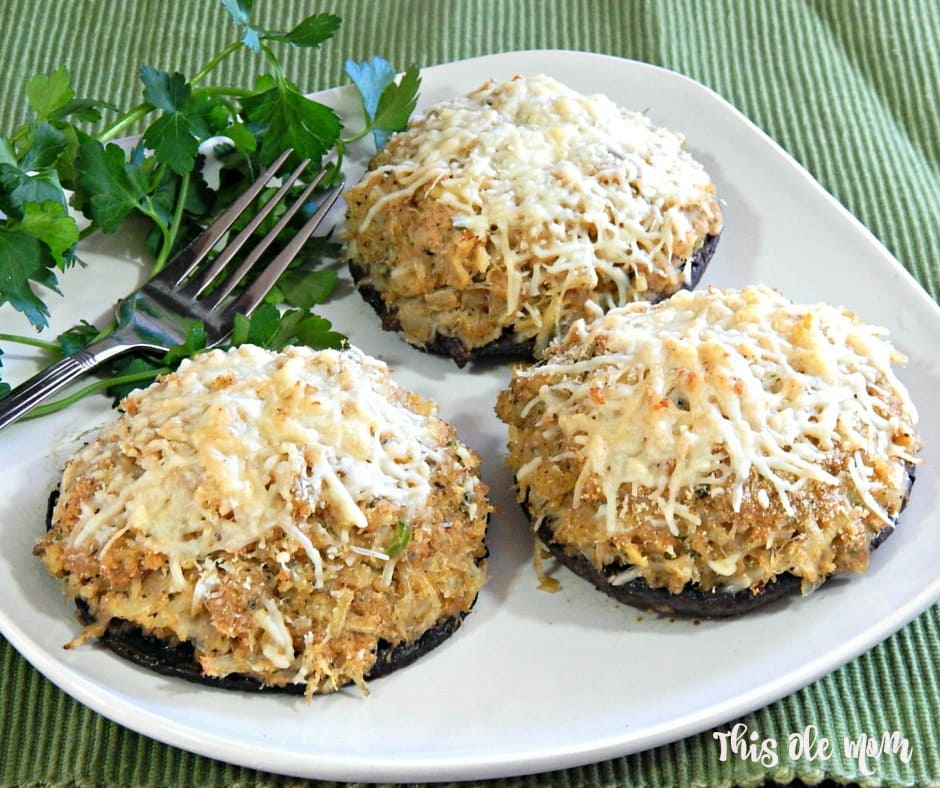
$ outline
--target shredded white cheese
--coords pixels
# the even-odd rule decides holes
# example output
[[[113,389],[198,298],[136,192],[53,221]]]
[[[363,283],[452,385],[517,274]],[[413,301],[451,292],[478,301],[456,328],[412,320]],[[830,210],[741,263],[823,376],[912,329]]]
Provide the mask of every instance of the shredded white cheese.
[[[543,74],[497,84],[489,82],[469,94],[436,105],[396,139],[356,191],[367,194],[371,184],[395,184],[395,188],[376,199],[352,233],[351,256],[355,257],[355,238],[365,233],[377,216],[397,202],[419,194],[453,210],[452,225],[486,242],[488,254],[505,272],[505,317],[524,316],[538,327],[543,343],[560,320],[568,292],[594,292],[602,309],[646,298],[651,275],[668,279],[671,293],[689,278],[684,264],[709,233],[717,233],[722,225],[712,182],[703,167],[685,150],[682,135],[654,125],[644,114],[624,110],[604,95],[582,95]]]
[[[98,467],[103,491],[90,498],[70,537],[71,544],[102,554],[117,536],[132,527],[149,551],[166,554],[177,590],[185,586],[181,566],[205,565],[197,595],[208,593],[215,581],[215,567],[205,558],[220,552],[234,553],[280,529],[300,544],[314,567],[317,586],[323,585],[323,556],[297,524],[307,519],[297,508],[332,509],[335,520],[359,529],[368,525],[362,508],[379,498],[404,507],[405,517],[416,516],[426,500],[442,450],[429,439],[423,416],[389,401],[385,365],[355,350],[317,352],[304,348],[289,348],[280,353],[244,346],[227,352],[216,350],[183,363],[179,370],[126,400],[123,418],[105,429],[100,440],[79,451],[69,468]],[[94,465],[102,443],[115,442],[132,463]],[[283,626],[269,608],[258,613],[276,648],[282,639]],[[367,554],[388,559],[376,550]]]
[[[572,502],[577,508],[588,483],[601,484],[604,502],[596,515],[609,534],[618,531],[618,504],[625,489],[647,491],[673,535],[682,519],[697,524],[699,517],[680,504],[681,493],[702,487],[727,490],[738,512],[746,480],[754,472],[769,481],[785,511],[791,511],[790,496],[810,479],[825,485],[844,483],[825,469],[834,450],[852,458],[848,473],[860,503],[885,522],[891,519],[871,494],[881,482],[865,456],[896,461],[899,474],[904,464],[917,462],[909,447],[917,412],[891,366],[905,360],[885,339],[885,330],[863,324],[847,311],[829,305],[798,306],[766,287],[757,286],[738,291],[682,291],[658,305],[634,304],[612,311],[592,323],[577,322],[564,340],[549,348],[544,363],[514,371],[521,380],[533,376],[542,383],[522,414],[541,407],[538,423],[545,445],[575,446],[583,462]],[[541,459],[535,458],[520,469],[516,479],[523,490]],[[735,555],[711,566],[717,574],[731,573]],[[885,404],[888,395],[901,404],[894,412]],[[758,503],[765,508],[771,504],[765,492]]]

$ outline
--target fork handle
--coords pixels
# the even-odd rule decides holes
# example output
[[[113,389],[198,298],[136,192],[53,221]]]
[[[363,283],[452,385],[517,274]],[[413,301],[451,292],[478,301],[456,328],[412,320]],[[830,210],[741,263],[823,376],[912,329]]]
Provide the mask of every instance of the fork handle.
[[[36,406],[82,375],[94,369],[106,361],[130,349],[130,345],[116,341],[111,337],[107,337],[55,362],[37,374],[15,387],[5,396],[0,399],[0,430],[27,413]]]

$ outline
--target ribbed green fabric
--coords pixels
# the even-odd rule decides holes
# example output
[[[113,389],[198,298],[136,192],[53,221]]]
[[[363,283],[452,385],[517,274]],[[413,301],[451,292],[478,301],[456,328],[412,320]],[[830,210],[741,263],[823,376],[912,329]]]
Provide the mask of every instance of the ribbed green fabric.
[[[401,68],[411,62],[424,66],[495,52],[539,48],[586,50],[637,59],[674,69],[716,90],[781,144],[880,239],[936,300],[940,295],[940,5],[934,0],[665,0],[345,0],[257,0],[256,16],[266,25],[283,27],[313,10],[333,11],[345,19],[336,39],[315,52],[295,51],[283,55],[288,75],[308,91],[343,83],[343,61],[379,53]],[[736,759],[723,762],[709,732],[658,749],[566,771],[491,782],[492,786],[671,786],[758,785],[767,780],[854,781],[872,785],[940,785],[940,607],[935,607],[862,657],[787,698],[742,719],[749,729],[778,740],[782,761],[773,769]],[[0,0],[0,131],[9,133],[27,111],[22,86],[29,75],[67,65],[78,92],[128,107],[140,100],[136,69],[145,64],[190,75],[236,35],[219,4],[205,0]],[[156,743],[105,720],[57,690],[0,639],[0,785],[294,785],[297,781],[231,766]],[[841,748],[842,736],[897,730],[909,739],[915,756],[908,765],[896,757],[881,759],[871,779],[840,754],[825,762],[786,757],[787,736],[812,724]],[[216,81],[249,83],[264,66],[256,59],[243,57],[226,63]]]

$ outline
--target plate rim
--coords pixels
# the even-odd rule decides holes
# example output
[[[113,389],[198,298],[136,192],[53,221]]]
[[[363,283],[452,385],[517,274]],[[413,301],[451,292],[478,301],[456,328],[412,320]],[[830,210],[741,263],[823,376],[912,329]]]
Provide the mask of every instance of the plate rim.
[[[549,753],[533,751],[521,756],[507,754],[494,758],[481,755],[455,762],[451,756],[398,759],[393,763],[387,758],[350,764],[347,756],[320,753],[296,759],[286,770],[277,751],[256,749],[201,730],[202,741],[194,741],[192,729],[178,724],[167,725],[166,717],[145,711],[126,698],[105,698],[89,676],[68,669],[63,676],[59,662],[46,650],[35,647],[28,635],[0,608],[0,629],[13,647],[54,684],[86,706],[114,722],[155,740],[207,757],[221,758],[229,763],[286,775],[320,779],[377,781],[398,780],[489,779],[572,767],[628,754],[677,741],[774,702],[844,665],[906,625],[940,598],[940,577],[919,591],[888,620],[859,633],[837,650],[820,654],[800,676],[784,675],[775,682],[682,717],[678,726],[672,721],[647,730],[642,736],[611,735],[607,739],[578,744]],[[714,90],[681,73],[665,67],[614,55],[563,49],[525,49],[470,57],[429,66],[421,71],[466,68],[500,60],[519,58],[569,57],[602,60],[658,72],[704,93],[756,136],[782,162],[800,174],[813,189],[870,241],[895,268],[940,321],[940,306],[864,224],[813,178],[809,171],[759,127]],[[310,94],[324,96],[350,89],[344,86]],[[877,630],[877,639],[872,643],[872,632]]]

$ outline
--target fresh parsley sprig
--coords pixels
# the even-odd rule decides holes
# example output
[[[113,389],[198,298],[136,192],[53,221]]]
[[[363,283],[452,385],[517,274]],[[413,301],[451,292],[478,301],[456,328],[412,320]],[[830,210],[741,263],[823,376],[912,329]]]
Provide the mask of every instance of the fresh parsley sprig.
[[[333,109],[305,96],[285,73],[274,49],[279,46],[317,48],[335,35],[342,21],[332,13],[313,13],[286,31],[264,29],[252,21],[255,0],[219,0],[239,30],[238,37],[216,54],[191,79],[150,66],[139,68],[143,101],[125,112],[106,100],[77,97],[66,68],[32,77],[25,86],[30,117],[7,137],[0,137],[0,308],[16,309],[37,332],[49,326],[48,291],[60,294],[58,274],[80,263],[79,241],[93,232],[116,232],[133,216],[148,223],[147,245],[154,257],[150,274],[158,272],[174,253],[204,226],[285,147],[329,170],[328,182],[337,181],[350,144],[371,134],[378,148],[407,124],[421,86],[418,70],[412,65],[401,76],[382,58],[346,62],[346,72],[362,99],[363,128],[344,137],[343,123]],[[273,289],[266,305],[236,325],[231,343],[252,342],[267,347],[282,347],[290,342],[333,347],[345,339],[311,309],[329,298],[337,278],[331,269],[311,270],[310,260],[336,251],[331,239],[314,239]],[[107,380],[96,382],[75,397],[106,387],[115,397],[204,349],[197,327],[184,344],[160,359],[139,357],[114,363]],[[0,341],[32,346],[52,357],[70,354],[110,330],[83,322],[51,341],[13,334],[0,335]],[[206,85],[206,79],[220,64],[244,49],[260,57],[267,68],[250,87]],[[213,188],[204,171],[207,145],[220,164],[220,187]],[[134,144],[124,136],[142,128]],[[0,394],[10,388],[0,380]]]
[[[404,129],[415,109],[420,85],[420,74],[415,66],[410,66],[402,76],[400,82],[396,81],[396,72],[389,63],[381,58],[375,57],[369,60],[360,62],[348,60],[345,65],[346,73],[358,90],[364,114],[368,121],[364,128],[357,134],[347,139],[342,139],[337,147],[340,160],[348,145],[372,133],[377,150],[385,146],[392,133]]]

